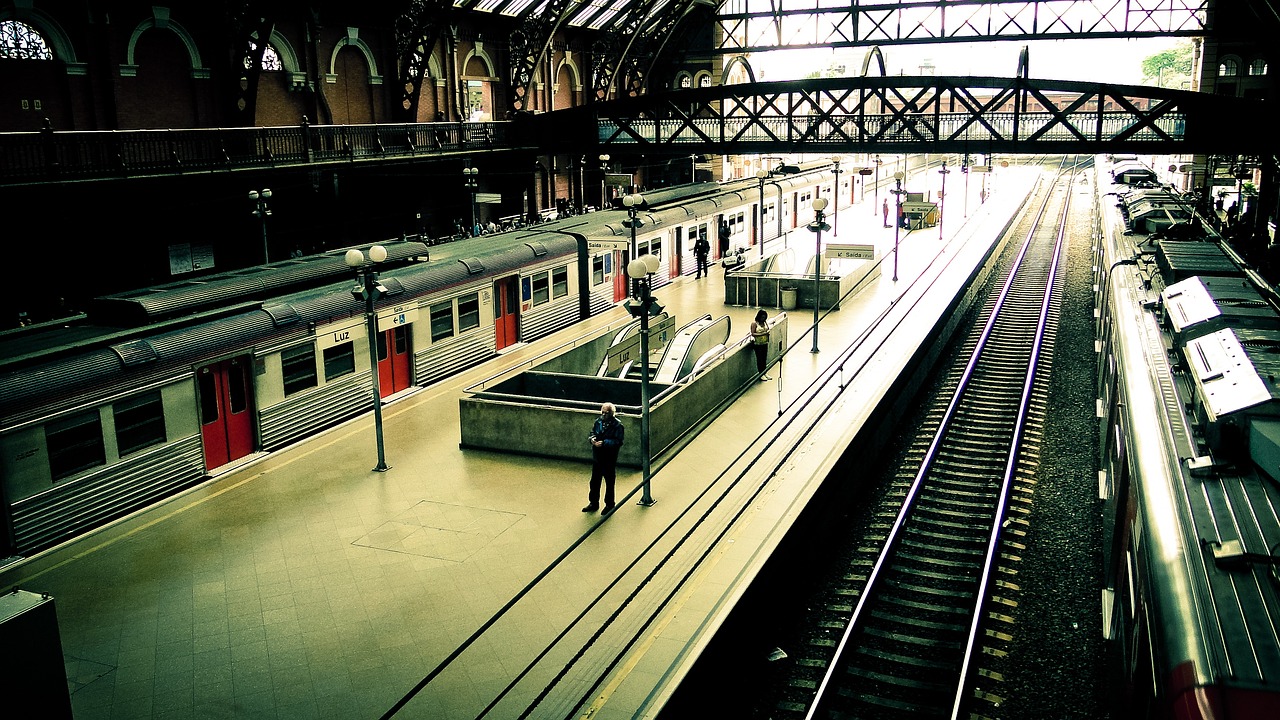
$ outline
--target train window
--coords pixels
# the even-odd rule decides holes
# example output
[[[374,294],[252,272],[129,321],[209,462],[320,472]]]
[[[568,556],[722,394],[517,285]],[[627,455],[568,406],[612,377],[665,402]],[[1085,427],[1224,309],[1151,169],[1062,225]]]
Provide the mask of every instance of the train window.
[[[219,415],[218,396],[214,374],[206,368],[198,374],[198,385],[200,404],[201,425],[206,425],[218,419]]]
[[[453,308],[452,300],[433,304],[430,310],[431,338],[433,342],[451,337],[454,333]]]
[[[532,277],[532,300],[534,307],[548,302],[549,298],[549,274],[546,272],[540,272]]]
[[[662,254],[662,243],[660,239],[654,239],[649,244],[648,252],[661,260]]]
[[[122,457],[142,449],[165,442],[167,438],[164,418],[162,398],[159,389],[118,402],[113,405],[113,412],[118,454]]]
[[[592,277],[593,285],[597,285],[602,284],[605,280],[605,267],[603,255],[597,255],[592,258]]]
[[[552,270],[552,285],[551,289],[553,298],[558,298],[568,296],[568,266],[563,266]]]
[[[327,382],[354,372],[354,346],[351,341],[323,349],[323,357],[325,378]]]
[[[45,429],[47,447],[52,478],[57,481],[87,469],[105,464],[105,455],[99,410],[93,409],[48,424]]]
[[[284,392],[286,396],[313,387],[317,386],[317,371],[314,344],[306,344],[287,349],[281,352],[281,356]],[[232,381],[230,385],[233,393],[239,383]]]
[[[239,414],[248,409],[248,379],[245,374],[246,364],[237,360],[232,360],[227,371],[228,393],[230,410],[230,414]],[[311,369],[313,380],[311,385],[315,385],[314,378],[315,371],[314,362],[314,355],[312,351],[312,365]]]
[[[463,296],[458,299],[458,328],[459,332],[465,332],[479,326],[480,322],[479,315],[479,297],[477,292],[472,294]]]

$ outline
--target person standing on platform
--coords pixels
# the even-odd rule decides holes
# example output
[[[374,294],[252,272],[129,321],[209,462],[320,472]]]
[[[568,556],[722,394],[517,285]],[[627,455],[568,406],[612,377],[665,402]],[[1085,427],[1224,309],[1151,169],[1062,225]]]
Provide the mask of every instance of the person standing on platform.
[[[709,243],[705,237],[700,234],[694,245],[694,250],[696,261],[697,271],[695,278],[709,276],[708,263],[708,256],[710,249]]]
[[[888,203],[887,198],[883,202],[882,210],[883,212],[883,227],[887,228],[890,227],[888,221],[889,207]]]
[[[605,484],[603,515],[613,512],[615,504],[615,486],[617,457],[624,440],[624,426],[615,418],[616,408],[612,403],[604,403],[589,435],[593,458],[592,473],[589,486],[589,504],[582,508],[582,512],[595,512],[599,507],[601,479]]]
[[[730,244],[731,232],[727,222],[721,221],[718,231],[718,235],[721,257],[728,255]]]
[[[767,354],[770,336],[769,322],[767,312],[761,308],[757,313],[751,325],[751,332],[754,350],[756,358],[757,370],[760,374],[759,381],[767,381],[773,379],[765,374]]]

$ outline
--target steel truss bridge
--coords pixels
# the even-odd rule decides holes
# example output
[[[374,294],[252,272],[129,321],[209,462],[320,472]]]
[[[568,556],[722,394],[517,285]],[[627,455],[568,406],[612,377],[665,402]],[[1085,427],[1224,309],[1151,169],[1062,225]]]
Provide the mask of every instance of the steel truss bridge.
[[[654,155],[864,152],[1084,153],[1131,152],[1154,154],[1255,154],[1276,142],[1269,134],[1252,132],[1267,115],[1264,101],[1141,86],[999,77],[866,76],[720,86],[656,93],[523,118],[523,131],[515,134],[529,145],[570,152],[600,149]]]

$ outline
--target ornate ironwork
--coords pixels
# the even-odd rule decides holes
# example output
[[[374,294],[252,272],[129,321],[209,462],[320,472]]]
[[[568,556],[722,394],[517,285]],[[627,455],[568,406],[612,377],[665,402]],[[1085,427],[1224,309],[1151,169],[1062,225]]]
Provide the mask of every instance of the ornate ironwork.
[[[555,34],[571,14],[570,10],[576,11],[579,0],[550,0],[540,13],[531,14],[523,18],[521,24],[511,33],[509,41],[510,91],[508,96],[510,109],[514,111],[527,110],[528,94],[535,69],[546,53]]]
[[[1256,141],[1230,129],[1230,118],[1262,116],[1262,101],[1140,86],[1017,78],[895,77],[825,78],[821,79],[713,87],[657,93],[557,113],[556,126],[569,145],[598,141],[648,155],[687,154],[694,145],[699,152],[733,154],[772,152],[1104,152],[1123,149],[1152,153],[1182,153],[1247,145],[1257,153]]]
[[[823,2],[812,8],[785,10],[776,1],[768,11],[739,12],[745,3],[724,2],[716,18],[723,44],[713,52],[732,54],[789,48],[831,48],[860,46],[1015,40],[1160,37],[1206,35],[1212,0],[1131,0],[1124,2],[1098,2],[1088,0],[942,0],[887,3],[849,0],[843,5]]]
[[[275,23],[273,4],[264,2],[242,2],[230,20],[236,52],[233,71],[237,81],[235,89],[235,103],[232,115],[237,118],[236,123],[242,126],[256,125],[256,102],[264,58],[269,46],[270,39]]]
[[[444,21],[451,6],[450,0],[411,0],[410,8],[396,18],[395,25],[401,97],[397,110],[400,119],[411,123],[417,119],[422,84],[427,76],[429,60],[444,26]]]

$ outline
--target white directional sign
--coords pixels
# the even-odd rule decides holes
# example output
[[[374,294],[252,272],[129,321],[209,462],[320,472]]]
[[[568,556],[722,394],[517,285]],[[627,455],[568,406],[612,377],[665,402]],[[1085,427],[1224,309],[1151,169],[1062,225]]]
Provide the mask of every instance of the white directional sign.
[[[875,246],[866,244],[828,244],[824,254],[827,259],[860,259],[865,260],[874,259],[875,255]]]
[[[502,202],[501,194],[497,193],[476,193],[475,197],[477,202],[483,204],[496,204]]]
[[[629,240],[616,240],[592,239],[587,241],[589,251],[594,252],[598,252],[618,250],[625,250],[629,248]]]

